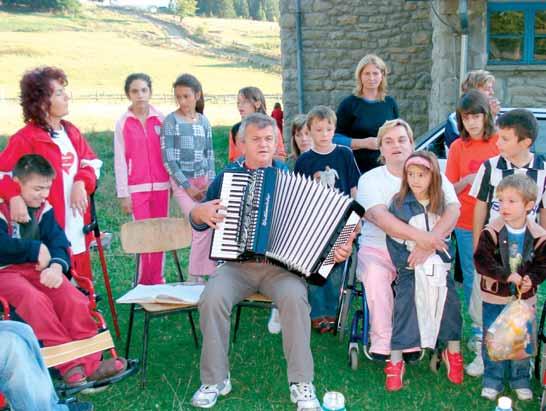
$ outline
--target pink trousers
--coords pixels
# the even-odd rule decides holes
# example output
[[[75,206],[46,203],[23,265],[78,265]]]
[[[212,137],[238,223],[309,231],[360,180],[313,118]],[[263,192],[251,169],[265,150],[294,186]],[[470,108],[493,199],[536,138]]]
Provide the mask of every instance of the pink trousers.
[[[97,325],[91,316],[88,305],[88,299],[79,291],[63,276],[63,282],[59,288],[48,288],[40,283],[40,273],[34,269],[34,262],[9,266],[0,270],[0,294],[15,308],[17,313],[33,330],[37,337],[47,347],[88,338],[97,335]],[[82,365],[86,375],[91,375],[99,366],[102,353],[98,352],[57,366],[62,375],[75,366]]]
[[[160,190],[162,191],[139,192],[131,194],[132,210],[134,220],[138,220],[152,218],[167,217],[169,212],[169,190]],[[157,253],[147,253],[141,255],[139,265],[139,273],[138,284],[149,285],[165,283],[164,274],[164,253],[159,252]]]
[[[193,276],[213,275],[216,269],[216,261],[209,259],[210,250],[212,239],[212,230],[200,231],[192,230],[192,242],[190,251],[188,273]],[[172,178],[171,183],[174,197],[178,203],[180,208],[184,215],[188,218],[191,210],[197,203],[189,196],[184,188],[179,187]],[[192,185],[198,188],[206,188],[208,184],[208,177],[199,177],[189,180]]]
[[[396,277],[396,269],[392,263],[390,256],[387,250],[373,247],[360,247],[358,254],[358,260],[357,271],[360,279],[364,284],[370,316],[370,351],[374,353],[387,355],[390,354],[390,344],[392,332],[392,320],[394,300],[393,292],[391,285]]]

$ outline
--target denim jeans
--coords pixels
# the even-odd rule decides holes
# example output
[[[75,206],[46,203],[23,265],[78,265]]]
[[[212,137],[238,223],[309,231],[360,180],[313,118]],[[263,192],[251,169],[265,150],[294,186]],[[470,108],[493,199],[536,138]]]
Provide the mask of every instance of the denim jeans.
[[[335,266],[329,275],[324,285],[320,286],[309,284],[308,293],[308,297],[311,308],[311,313],[310,315],[312,320],[322,317],[335,317],[337,313],[337,309],[339,300],[339,296],[343,274],[344,263],[340,263]]]
[[[513,361],[508,360],[502,361],[492,361],[489,357],[486,345],[482,344],[482,355],[484,363],[483,387],[495,389],[500,393],[504,388],[504,376],[507,371],[508,373],[509,382],[512,389],[525,388],[530,388],[530,361],[528,358],[523,360]],[[505,306],[501,304],[490,304],[483,301],[483,315],[483,333],[486,334],[487,330],[494,322]]]
[[[468,309],[472,296],[474,276],[475,276],[475,268],[473,260],[473,237],[472,232],[473,231],[459,228],[455,228],[454,232],[457,240],[457,251],[459,254],[462,272],[463,274],[463,283],[464,297],[467,309]],[[475,324],[479,321],[475,321],[472,325],[472,336],[478,336],[481,340],[482,334],[482,328],[481,324]],[[474,296],[474,298],[478,297],[481,301],[481,294],[478,296]]]
[[[68,411],[67,405],[58,404],[59,399],[55,391],[48,371],[40,354],[40,348],[34,334],[29,326],[23,323],[12,321],[0,321],[0,390],[6,397],[13,411]]]

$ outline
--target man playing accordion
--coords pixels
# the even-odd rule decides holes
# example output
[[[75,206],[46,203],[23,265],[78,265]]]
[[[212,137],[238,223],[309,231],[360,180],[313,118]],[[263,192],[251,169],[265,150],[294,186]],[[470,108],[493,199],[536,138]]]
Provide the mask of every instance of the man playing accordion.
[[[215,274],[208,282],[199,302],[200,326],[203,337],[200,366],[201,387],[193,394],[192,403],[195,407],[210,408],[216,403],[218,396],[228,394],[231,390],[228,359],[230,320],[232,307],[255,292],[260,292],[270,297],[279,309],[282,329],[283,348],[288,367],[287,371],[291,401],[297,404],[298,411],[319,411],[321,408],[316,396],[313,381],[314,366],[310,345],[310,308],[307,297],[307,286],[304,279],[291,273],[282,267],[251,259],[241,262],[228,262],[218,267]],[[241,171],[273,166],[273,161],[278,133],[274,120],[266,115],[255,113],[245,118],[240,127],[238,136],[245,156],[244,163],[228,165],[229,170]],[[219,201],[223,173],[220,173],[209,187],[205,201],[194,208],[190,216],[192,226],[197,230],[216,229],[224,217],[225,208]],[[338,263],[350,256],[354,234],[346,244],[336,249],[335,258]]]

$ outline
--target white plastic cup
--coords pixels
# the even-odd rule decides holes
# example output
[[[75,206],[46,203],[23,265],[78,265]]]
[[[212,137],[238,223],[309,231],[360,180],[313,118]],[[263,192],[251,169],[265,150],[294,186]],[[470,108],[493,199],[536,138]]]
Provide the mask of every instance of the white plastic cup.
[[[322,407],[323,411],[346,411],[345,404],[345,399],[342,393],[333,391],[329,391],[324,394]]]

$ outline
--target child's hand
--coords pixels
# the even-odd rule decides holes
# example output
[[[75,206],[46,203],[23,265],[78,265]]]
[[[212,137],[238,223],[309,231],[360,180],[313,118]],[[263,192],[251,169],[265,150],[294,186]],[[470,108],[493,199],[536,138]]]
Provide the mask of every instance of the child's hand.
[[[123,212],[127,214],[131,214],[132,212],[132,206],[131,197],[122,197],[124,198],[119,198],[121,208]]]
[[[41,271],[48,267],[51,257],[50,253],[46,245],[42,243],[40,245],[38,259],[35,268],[37,271]]]
[[[520,286],[522,282],[522,276],[517,273],[511,273],[507,279],[508,284],[509,283],[512,283],[516,285],[516,286]]]
[[[200,202],[202,201],[204,197],[205,191],[200,190],[197,188],[193,186],[190,186],[190,187],[186,189],[186,191],[191,198],[198,202]]]
[[[75,217],[78,213],[83,216],[87,208],[88,204],[87,194],[85,190],[85,186],[83,181],[75,181],[72,187],[70,199],[70,206],[72,209],[73,216]]]
[[[531,290],[532,286],[532,282],[529,276],[527,275],[525,275],[521,283],[521,291],[522,293],[526,293],[527,291]]]
[[[59,264],[52,264],[52,266],[45,269],[41,272],[40,277],[40,283],[46,287],[51,288],[58,288],[62,285],[63,275],[61,267]]]
[[[30,221],[30,216],[25,202],[23,198],[19,195],[11,198],[10,201],[10,217],[13,222],[22,223],[26,223]]]

